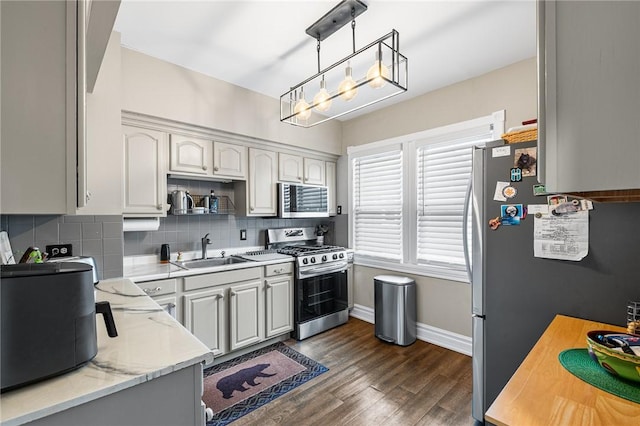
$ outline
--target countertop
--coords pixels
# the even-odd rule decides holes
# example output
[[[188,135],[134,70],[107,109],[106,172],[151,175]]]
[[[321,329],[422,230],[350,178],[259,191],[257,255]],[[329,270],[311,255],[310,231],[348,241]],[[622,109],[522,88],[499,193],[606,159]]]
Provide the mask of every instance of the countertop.
[[[131,256],[125,257],[124,266],[124,276],[135,282],[139,282],[172,278],[196,275],[263,266],[294,261],[294,256],[287,259],[280,259],[264,261],[254,261],[204,268],[195,268],[187,270],[175,265],[172,263],[159,263],[156,256]]]
[[[621,425],[640,424],[640,405],[603,391],[581,380],[570,373],[559,363],[558,356],[565,349],[587,347],[586,336],[587,332],[593,330],[609,330],[626,333],[626,329],[612,325],[557,315],[486,413],[485,419],[497,425],[583,425]]]
[[[108,338],[101,316],[96,321],[98,348],[98,355],[86,365],[69,373],[2,394],[0,398],[0,421],[3,426],[18,425],[41,418],[151,380],[199,363],[209,363],[213,361],[213,353],[160,307],[129,279],[102,280],[96,287],[96,301],[110,301],[118,334],[116,338]]]

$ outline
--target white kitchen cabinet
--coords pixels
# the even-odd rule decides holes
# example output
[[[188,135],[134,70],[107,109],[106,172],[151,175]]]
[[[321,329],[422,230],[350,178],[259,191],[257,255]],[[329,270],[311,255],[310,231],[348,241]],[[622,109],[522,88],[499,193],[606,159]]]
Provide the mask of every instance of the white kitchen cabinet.
[[[293,330],[293,263],[284,263],[280,264],[269,265],[265,267],[266,319],[266,338],[273,337]]]
[[[322,160],[308,158],[304,158],[304,183],[311,185],[320,185],[324,186],[326,184],[325,175],[325,162]]]
[[[283,153],[279,153],[278,158],[279,162],[278,167],[278,175],[279,181],[299,183],[303,183],[304,165],[303,157],[296,155]]]
[[[335,216],[337,213],[337,188],[336,190],[337,180],[336,178],[337,174],[337,166],[335,162],[325,162],[326,172],[327,199],[328,205],[328,211],[330,216]]]
[[[1,52],[1,167],[1,203],[1,214],[74,214],[76,206],[77,102],[75,91],[77,82],[76,57],[76,2],[52,1],[30,2],[0,1],[2,47]]]
[[[124,216],[166,216],[167,206],[167,180],[166,176],[167,168],[166,160],[167,144],[167,134],[163,132],[129,126],[122,126],[123,132],[124,154]]]
[[[640,109],[640,50],[637,45],[640,38],[640,2],[538,1],[539,70],[538,130],[538,176],[549,192],[567,192],[636,189],[640,187],[640,126],[638,116]]]
[[[169,172],[179,172],[192,173],[198,175],[212,175],[213,168],[212,145],[213,141],[179,135],[171,134],[170,141],[170,161]]]
[[[180,301],[177,294],[179,284],[178,279],[170,279],[150,281],[136,283],[139,288],[140,288],[174,318],[179,320],[181,317],[181,312]]]
[[[213,145],[214,149],[213,158],[213,175],[217,177],[227,177],[238,180],[245,180],[247,177],[247,160],[248,150],[246,146],[232,144],[215,141]]]
[[[265,338],[264,317],[264,303],[263,284],[261,280],[256,280],[250,282],[239,284],[229,286],[230,331],[230,349],[234,350],[260,342]]]
[[[236,182],[234,186],[235,190],[235,195],[236,211],[249,216],[276,216],[277,212],[277,183],[278,171],[277,155],[275,152],[259,149],[249,148],[248,152],[249,162],[248,178],[246,182]]]
[[[186,328],[209,348],[213,351],[214,355],[220,355],[228,352],[226,331],[228,326],[225,294],[227,290],[225,287],[215,287],[204,290],[185,294],[183,297],[184,301],[184,324]]]

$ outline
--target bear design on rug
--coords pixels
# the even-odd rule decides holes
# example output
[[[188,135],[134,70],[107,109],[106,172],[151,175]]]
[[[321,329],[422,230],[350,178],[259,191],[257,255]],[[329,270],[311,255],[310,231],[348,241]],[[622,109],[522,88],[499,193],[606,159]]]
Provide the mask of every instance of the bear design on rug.
[[[269,377],[277,375],[273,374],[264,373],[263,370],[267,369],[271,364],[257,364],[257,365],[237,371],[237,372],[225,377],[221,378],[216,385],[217,389],[221,391],[224,399],[230,399],[234,391],[243,392],[250,389],[243,386],[245,382],[251,386],[255,386],[259,384],[254,381],[258,377]]]

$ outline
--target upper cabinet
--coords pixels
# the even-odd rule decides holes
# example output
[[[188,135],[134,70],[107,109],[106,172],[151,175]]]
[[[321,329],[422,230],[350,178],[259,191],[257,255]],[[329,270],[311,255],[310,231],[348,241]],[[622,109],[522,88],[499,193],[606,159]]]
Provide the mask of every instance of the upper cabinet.
[[[122,126],[123,130],[124,158],[124,214],[131,216],[165,216],[169,206],[166,204],[167,194],[167,176],[166,155],[168,134],[159,131],[128,126]]]
[[[183,172],[204,175],[211,175],[213,170],[212,141],[171,134],[170,139],[170,172]]]
[[[276,216],[277,212],[277,189],[278,167],[277,154],[271,151],[253,148],[249,148],[248,151],[248,178],[246,182],[239,181],[234,184],[235,190],[235,202],[238,213],[242,215],[253,216]]]
[[[539,180],[544,183],[549,192],[574,192],[636,189],[640,188],[640,126],[638,118],[640,100],[640,2],[600,2],[538,1],[539,108],[538,165]]]
[[[221,177],[229,177],[234,179],[245,180],[247,176],[247,147],[239,145],[217,142],[214,142],[213,172],[214,176]]]
[[[325,162],[322,160],[313,159],[309,158],[304,158],[304,183],[311,185],[320,185],[324,186],[326,184],[325,179]]]
[[[2,41],[1,58],[1,176],[1,214],[74,214],[76,206],[76,131],[77,125],[76,116],[77,100],[75,90],[77,79],[76,59],[77,25],[76,15],[77,3],[61,1],[1,1],[0,6],[0,37]]]
[[[303,182],[304,166],[303,159],[301,156],[283,153],[279,153],[278,158],[279,162],[278,167],[278,177],[279,181],[301,183]]]

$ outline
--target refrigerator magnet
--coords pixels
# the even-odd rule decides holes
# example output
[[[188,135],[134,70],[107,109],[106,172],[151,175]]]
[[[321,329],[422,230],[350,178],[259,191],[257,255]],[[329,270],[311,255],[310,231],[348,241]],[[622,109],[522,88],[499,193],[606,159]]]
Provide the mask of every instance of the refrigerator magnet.
[[[511,168],[510,171],[510,181],[513,182],[520,182],[522,179],[522,171],[521,169],[516,167],[517,168]]]
[[[533,195],[536,196],[548,195],[547,191],[546,193],[546,188],[544,184],[535,184],[537,185],[533,185]]]
[[[523,204],[512,204],[510,205],[501,205],[501,224],[506,225],[520,225],[520,221],[523,216]]]
[[[500,218],[499,216],[489,220],[489,225],[490,229],[495,230],[501,225],[501,216]]]
[[[516,196],[517,194],[517,190],[515,187],[511,186],[507,186],[502,189],[502,195],[506,198],[512,198]]]
[[[535,147],[528,148],[521,148],[515,150],[514,161],[514,167],[522,169],[522,176],[525,177],[536,176],[537,148]]]

